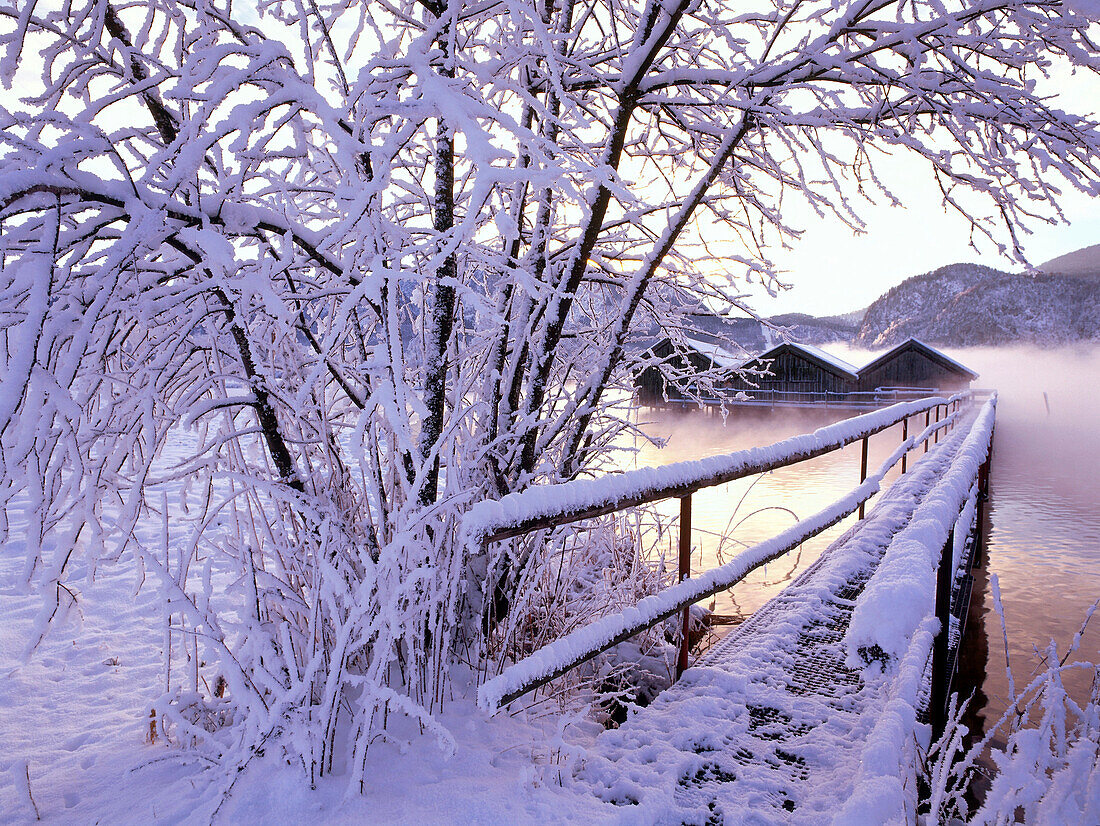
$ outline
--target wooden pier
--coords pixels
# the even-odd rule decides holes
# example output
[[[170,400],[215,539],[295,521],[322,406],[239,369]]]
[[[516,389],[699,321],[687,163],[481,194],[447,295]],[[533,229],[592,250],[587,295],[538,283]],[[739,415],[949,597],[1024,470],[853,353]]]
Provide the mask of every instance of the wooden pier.
[[[827,427],[805,443],[789,440],[762,452],[767,461],[732,455],[720,470],[693,479],[688,472],[668,474],[679,482],[623,497],[620,492],[604,502],[581,496],[584,506],[510,526],[486,524],[471,540],[482,543],[671,496],[681,498],[681,582],[662,594],[645,599],[621,618],[609,617],[535,653],[484,684],[478,699],[486,709],[503,706],[641,630],[679,612],[686,625],[688,606],[739,581],[747,572],[776,557],[849,514],[858,512],[861,518],[786,589],[692,665],[683,633],[677,682],[646,709],[600,737],[581,774],[598,797],[615,804],[655,806],[667,822],[741,822],[748,811],[762,822],[844,822],[845,807],[862,805],[857,790],[879,785],[879,804],[905,816],[915,804],[917,747],[943,728],[968,596],[970,566],[981,560],[981,541],[975,534],[988,481],[995,402],[966,393],[903,404]],[[862,440],[861,485],[838,503],[722,567],[691,577],[685,552],[694,490],[818,455]],[[878,471],[867,468],[867,438],[903,422],[903,441]],[[904,474],[864,512],[886,472],[900,462]],[[898,600],[898,618],[890,616],[891,601],[909,581],[913,597]],[[900,624],[895,633],[879,632],[876,617]]]

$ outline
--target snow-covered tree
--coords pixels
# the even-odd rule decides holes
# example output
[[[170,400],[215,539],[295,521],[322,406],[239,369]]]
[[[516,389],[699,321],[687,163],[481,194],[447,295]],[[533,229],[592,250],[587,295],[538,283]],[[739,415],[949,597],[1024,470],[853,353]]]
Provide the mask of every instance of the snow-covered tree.
[[[256,0],[4,0],[0,5],[4,106],[0,110],[0,334],[5,356],[0,395],[0,509],[7,538],[25,543],[29,576],[48,596],[47,616],[64,605],[73,555],[128,562],[163,586],[172,671],[157,707],[174,735],[231,767],[277,742],[313,775],[340,767],[358,782],[365,749],[391,714],[409,715],[448,740],[432,720],[453,663],[483,657],[487,637],[542,557],[533,545],[502,543],[472,555],[455,538],[469,503],[596,471],[624,422],[620,406],[644,337],[659,328],[677,337],[682,312],[702,302],[737,306],[745,278],[777,286],[767,249],[794,240],[805,208],[855,229],[863,205],[904,201],[875,172],[884,155],[903,154],[924,166],[975,233],[1019,256],[1017,232],[1030,219],[1056,219],[1064,187],[1100,194],[1100,131],[1095,120],[1059,110],[1048,73],[1100,69],[1088,4],[1055,0],[754,0],[750,4],[697,0],[500,0]]]

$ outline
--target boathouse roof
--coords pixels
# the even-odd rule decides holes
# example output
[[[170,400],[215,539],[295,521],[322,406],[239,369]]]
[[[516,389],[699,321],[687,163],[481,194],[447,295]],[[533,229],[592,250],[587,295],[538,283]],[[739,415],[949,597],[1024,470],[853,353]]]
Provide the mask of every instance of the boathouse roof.
[[[909,338],[859,369],[858,374],[866,374],[895,358],[902,353],[911,350],[916,351],[948,370],[967,377],[971,380],[978,378],[978,374],[963,365],[940,351],[926,344],[915,338]]]
[[[710,359],[716,366],[728,368],[736,368],[741,366],[743,360],[729,350],[717,341],[709,341],[701,338],[684,336],[684,341],[690,348]]]
[[[774,359],[785,353],[789,353],[800,356],[824,370],[840,377],[854,381],[858,378],[858,369],[842,359],[816,347],[809,345],[792,342],[784,342],[742,364],[742,366],[761,361]]]

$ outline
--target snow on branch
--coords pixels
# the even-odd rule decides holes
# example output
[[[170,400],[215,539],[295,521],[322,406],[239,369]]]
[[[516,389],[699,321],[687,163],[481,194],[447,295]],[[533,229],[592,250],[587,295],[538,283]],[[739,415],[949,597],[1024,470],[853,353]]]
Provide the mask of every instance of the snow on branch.
[[[917,161],[972,234],[1022,258],[1018,235],[1030,223],[1059,221],[1062,192],[1100,193],[1100,122],[1051,98],[1052,76],[1100,73],[1090,0],[915,0],[730,3],[484,3],[459,0],[205,2],[152,0],[16,3],[0,2],[0,78],[10,91],[0,111],[0,344],[7,356],[0,380],[0,541],[27,539],[27,568],[58,584],[81,556],[139,560],[153,532],[164,575],[185,593],[218,594],[187,618],[167,604],[166,685],[179,690],[175,664],[192,663],[187,697],[164,700],[223,732],[229,745],[210,758],[229,764],[275,735],[312,776],[343,765],[362,786],[362,753],[396,707],[421,720],[440,707],[451,667],[491,656],[484,595],[507,612],[538,559],[486,539],[601,512],[823,450],[877,428],[873,417],[749,454],[582,483],[612,462],[639,354],[692,322],[692,307],[743,313],[746,282],[782,287],[771,251],[798,241],[801,215],[862,229],[862,209],[905,200],[884,177],[890,154]],[[230,687],[228,695],[196,688],[199,671],[247,672],[281,716],[263,717]],[[227,651],[180,650],[212,627],[233,627]],[[177,483],[166,506],[149,486],[169,479]],[[209,549],[222,567],[200,581]]]

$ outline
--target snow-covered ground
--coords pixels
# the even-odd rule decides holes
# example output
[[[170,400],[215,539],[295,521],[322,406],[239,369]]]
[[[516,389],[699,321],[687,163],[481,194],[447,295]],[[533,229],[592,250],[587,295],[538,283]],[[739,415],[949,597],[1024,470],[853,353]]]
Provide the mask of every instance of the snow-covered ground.
[[[35,819],[36,809],[47,822],[88,822],[132,812],[136,821],[142,799],[151,797],[151,788],[138,795],[138,789],[163,784],[164,768],[143,772],[136,767],[167,752],[146,745],[148,702],[158,694],[159,651],[150,649],[144,628],[157,622],[152,587],[138,592],[130,565],[102,565],[97,572],[81,571],[84,586],[72,594],[61,590],[62,613],[38,649],[28,656],[27,649],[42,627],[44,596],[26,592],[23,556],[9,543],[0,559],[0,730],[3,745],[0,761],[0,817],[18,822]],[[27,775],[33,803],[27,793]]]
[[[138,590],[128,560],[74,573],[83,584],[73,605],[31,656],[24,657],[27,645],[40,626],[42,596],[26,593],[24,563],[20,549],[8,546],[0,561],[0,823],[42,822],[124,824],[209,822],[221,787],[211,785],[212,774],[176,749],[148,742],[149,703],[162,692],[161,650],[149,630],[163,624],[154,587]],[[311,790],[300,769],[265,754],[242,773],[216,820],[225,823],[506,823],[574,821],[601,822],[615,815],[610,808],[558,784],[559,774],[567,780],[579,745],[593,738],[596,726],[582,719],[560,725],[550,716],[489,716],[475,710],[472,701],[455,700],[444,710],[442,721],[456,738],[456,753],[448,759],[420,732],[393,730],[394,743],[377,743],[369,756],[371,785],[363,795],[351,794],[338,776]],[[454,685],[456,695],[468,687]]]
[[[438,718],[455,740],[454,754],[448,757],[418,730],[403,730],[409,721],[390,717],[390,742],[375,742],[368,756],[369,787],[360,796],[338,772],[311,787],[300,766],[288,766],[277,753],[258,755],[236,778],[227,796],[224,773],[213,771],[201,759],[148,737],[151,705],[165,693],[165,598],[151,569],[143,580],[133,551],[92,566],[78,551],[71,556],[60,592],[41,594],[28,585],[27,554],[21,541],[0,547],[0,823],[113,824],[181,823],[468,823],[501,824],[571,820],[598,822],[614,814],[607,806],[561,785],[572,777],[572,764],[601,728],[583,715],[561,719],[544,703],[523,714],[490,716],[474,708],[474,688],[458,673],[451,684],[452,699]],[[147,550],[161,544],[161,524],[139,524],[136,537]],[[51,608],[59,599],[61,607],[48,623]],[[47,565],[58,549],[45,549]],[[177,459],[174,448],[162,461]]]

